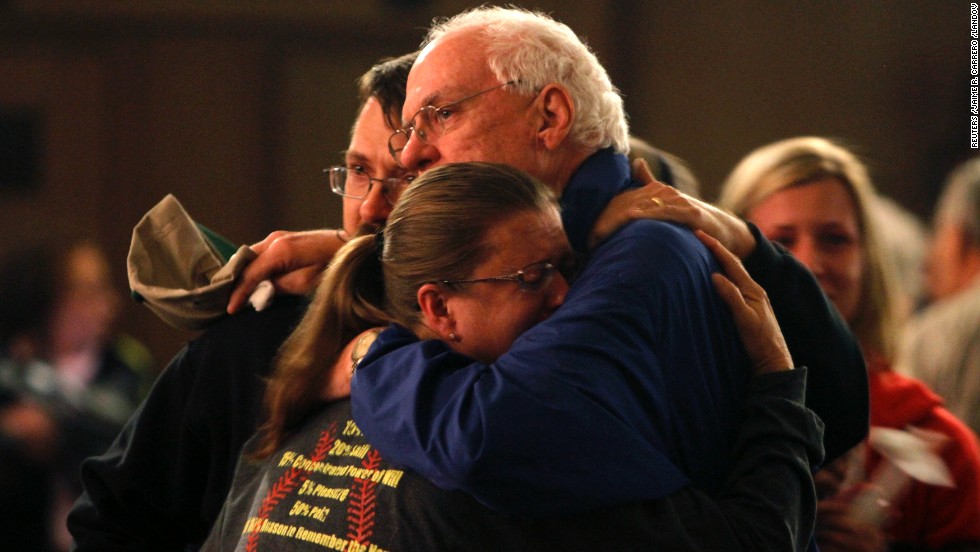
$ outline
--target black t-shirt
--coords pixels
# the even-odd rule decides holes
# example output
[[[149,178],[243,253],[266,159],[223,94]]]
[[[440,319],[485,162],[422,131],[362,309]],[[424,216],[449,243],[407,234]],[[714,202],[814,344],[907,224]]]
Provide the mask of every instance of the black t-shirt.
[[[332,550],[381,552],[465,550],[469,551],[670,550],[760,550],[806,548],[815,512],[815,498],[808,472],[808,458],[819,462],[822,427],[818,419],[802,407],[804,370],[754,379],[746,406],[747,420],[740,429],[735,475],[720,497],[711,498],[689,487],[661,500],[613,506],[592,512],[556,517],[512,517],[494,512],[463,492],[442,490],[416,474],[389,464],[365,438],[352,419],[349,399],[324,405],[270,457],[260,460],[241,458],[227,502],[201,551],[286,550],[296,552]]]

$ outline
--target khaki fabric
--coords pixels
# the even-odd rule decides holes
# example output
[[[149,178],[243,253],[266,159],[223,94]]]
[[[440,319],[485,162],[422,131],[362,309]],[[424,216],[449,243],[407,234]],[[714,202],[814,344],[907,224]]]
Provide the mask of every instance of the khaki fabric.
[[[257,256],[248,246],[241,246],[232,254],[234,246],[216,234],[196,223],[173,195],[169,194],[141,218],[134,229],[127,264],[129,284],[134,297],[145,304],[166,323],[179,329],[198,330],[203,329],[226,314],[226,307],[236,279],[245,266]]]

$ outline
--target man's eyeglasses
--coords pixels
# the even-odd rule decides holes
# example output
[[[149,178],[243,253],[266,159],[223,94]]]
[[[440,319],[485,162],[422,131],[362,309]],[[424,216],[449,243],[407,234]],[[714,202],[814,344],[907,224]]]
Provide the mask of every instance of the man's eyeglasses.
[[[363,199],[368,195],[374,182],[380,183],[382,187],[382,193],[389,204],[393,206],[400,197],[402,193],[416,177],[414,176],[392,177],[383,179],[375,178],[358,168],[339,166],[333,166],[323,171],[332,192],[341,196],[356,199]]]
[[[453,285],[486,282],[517,282],[520,290],[527,292],[534,292],[546,288],[552,281],[556,272],[561,274],[569,284],[573,282],[577,274],[580,264],[576,256],[570,255],[556,266],[549,262],[541,261],[527,265],[515,273],[483,278],[451,280],[437,280],[433,282],[445,285]]]
[[[416,112],[406,126],[394,132],[388,140],[389,151],[395,161],[401,164],[400,157],[411,136],[415,134],[423,143],[432,144],[451,128],[453,116],[459,104],[505,86],[516,84],[517,80],[508,82],[480,91],[456,101],[438,106],[428,105],[421,108]]]

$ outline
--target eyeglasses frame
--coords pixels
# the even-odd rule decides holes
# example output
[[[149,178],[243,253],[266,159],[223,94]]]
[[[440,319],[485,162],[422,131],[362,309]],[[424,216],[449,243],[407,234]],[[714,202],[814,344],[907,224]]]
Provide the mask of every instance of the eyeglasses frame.
[[[393,147],[392,142],[396,136],[400,134],[405,136],[405,144],[407,144],[413,134],[417,134],[420,140],[424,143],[429,143],[425,132],[416,129],[415,121],[423,111],[437,111],[457,106],[462,103],[493,91],[500,88],[517,84],[520,81],[512,80],[477,92],[458,100],[437,106],[429,104],[418,109],[409,121],[409,124],[395,131],[390,135],[387,143],[389,152],[393,159],[400,165],[400,154],[404,147],[396,149]]]
[[[451,286],[459,284],[465,284],[487,282],[517,282],[521,291],[528,292],[536,292],[550,285],[556,273],[561,274],[570,283],[575,278],[572,274],[567,275],[557,266],[548,261],[537,261],[524,266],[516,272],[509,274],[481,278],[450,280],[434,280],[430,282]],[[537,265],[543,265],[543,275],[540,283],[528,284],[524,279],[525,271]],[[573,257],[571,272],[576,272],[579,261]]]
[[[356,169],[340,165],[336,165],[323,169],[323,173],[327,176],[328,185],[333,193],[340,196],[355,199],[363,199],[367,197],[371,190],[374,182],[378,182],[382,187],[382,194],[389,205],[394,206],[398,198],[392,200],[389,196],[389,190],[396,186],[400,186],[404,189],[413,181],[406,178],[411,178],[414,180],[415,177],[399,177],[377,178],[372,176],[365,171],[360,169]],[[342,192],[335,186],[332,179],[332,175],[341,171],[359,174],[368,179],[368,184],[367,189],[364,194],[360,196]]]

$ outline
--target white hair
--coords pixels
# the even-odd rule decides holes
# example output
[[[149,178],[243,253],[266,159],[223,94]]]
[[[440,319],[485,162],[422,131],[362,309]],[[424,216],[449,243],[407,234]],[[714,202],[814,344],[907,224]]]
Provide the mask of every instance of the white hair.
[[[482,6],[464,12],[451,18],[435,21],[423,43],[422,48],[451,33],[473,29],[479,32],[486,47],[488,67],[501,83],[514,81],[522,94],[533,94],[549,83],[559,83],[568,90],[575,104],[575,112],[570,137],[582,147],[598,149],[612,146],[617,152],[625,153],[629,151],[627,122],[621,95],[591,49],[567,26],[542,13],[516,8]]]
[[[974,246],[980,247],[980,157],[965,162],[958,166],[948,178],[947,183],[938,203],[936,211],[936,223],[948,223],[962,227]]]

